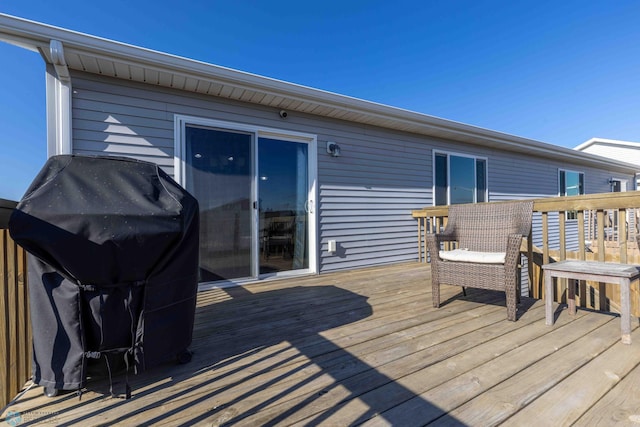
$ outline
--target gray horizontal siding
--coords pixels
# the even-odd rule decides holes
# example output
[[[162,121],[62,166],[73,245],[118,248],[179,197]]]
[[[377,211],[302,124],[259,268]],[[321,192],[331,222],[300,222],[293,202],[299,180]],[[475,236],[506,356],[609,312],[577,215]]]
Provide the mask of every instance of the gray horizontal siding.
[[[423,138],[395,133],[374,132],[367,126],[297,114],[283,122],[272,109],[247,107],[241,104],[177,91],[144,86],[110,79],[97,79],[93,76],[75,75],[73,109],[74,151],[83,154],[104,154],[128,156],[157,163],[173,174],[174,138],[173,119],[175,113],[316,134],[318,138],[318,186],[320,271],[325,271],[417,259],[417,240],[416,223],[410,215],[411,210],[431,204],[430,189],[424,186],[430,173],[430,151],[424,148]],[[343,156],[335,159],[326,154],[327,140],[335,140],[342,146]],[[338,240],[339,252],[331,256],[326,252],[328,239]]]
[[[343,268],[352,268],[365,263],[369,265],[413,260],[417,260],[417,231],[416,222],[408,213],[431,202],[429,192],[425,189],[416,189],[398,188],[392,191],[388,188],[367,188],[343,187],[331,185],[322,185],[320,191],[321,271],[330,271]],[[338,249],[335,254],[328,254],[327,250],[328,240],[336,240]],[[387,180],[390,178],[377,176],[376,179]],[[349,171],[354,175],[362,172]]]
[[[155,162],[172,175],[174,171],[174,114],[180,114],[318,135],[318,195],[320,272],[413,260],[417,259],[417,224],[410,214],[411,210],[432,205],[432,162],[433,150],[485,157],[488,161],[489,201],[554,196],[558,194],[557,169],[562,168],[585,171],[585,186],[588,193],[608,191],[608,178],[616,174],[611,171],[589,170],[543,159],[385,129],[302,113],[291,113],[285,121],[277,113],[285,104],[272,109],[214,97],[73,72],[73,143],[75,153],[120,155]],[[342,157],[333,158],[326,153],[326,141],[335,141],[342,147]],[[334,254],[327,254],[327,241],[332,239],[338,242],[338,251]],[[537,219],[534,223],[535,235],[542,229]],[[557,221],[550,223],[551,231],[557,226]]]
[[[110,155],[130,157],[159,164],[168,173],[173,176],[174,168],[173,116],[165,111],[161,111],[151,108],[144,108],[144,104],[134,98],[106,93],[104,89],[90,90],[86,87],[93,83],[74,79],[73,116],[74,153],[88,155]],[[140,104],[136,108],[129,104]]]

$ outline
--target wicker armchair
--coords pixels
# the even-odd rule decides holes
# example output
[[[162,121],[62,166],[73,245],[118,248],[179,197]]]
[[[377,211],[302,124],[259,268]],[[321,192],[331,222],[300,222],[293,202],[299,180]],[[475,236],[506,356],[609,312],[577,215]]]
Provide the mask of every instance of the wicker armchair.
[[[440,305],[440,283],[466,287],[505,291],[506,296],[507,318],[512,321],[516,321],[516,302],[520,295],[520,291],[517,287],[517,269],[522,238],[530,234],[532,220],[533,202],[527,201],[515,202],[454,205],[450,206],[447,225],[443,233],[426,235],[431,261],[433,296],[433,304],[437,309]],[[457,242],[457,249],[453,251],[442,251],[442,242]]]

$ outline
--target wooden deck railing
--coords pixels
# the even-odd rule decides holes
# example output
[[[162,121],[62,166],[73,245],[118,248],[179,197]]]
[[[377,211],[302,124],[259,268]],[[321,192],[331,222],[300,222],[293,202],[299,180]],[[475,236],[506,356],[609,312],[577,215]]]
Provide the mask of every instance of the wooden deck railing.
[[[607,209],[603,211],[604,221],[604,234],[603,238],[606,246],[618,247],[620,238],[619,230],[620,218],[620,214],[618,209]],[[639,234],[640,218],[639,220],[640,209],[627,209],[624,217],[624,221],[627,231],[627,241],[631,242],[635,242],[636,235]],[[587,240],[597,240],[598,226],[597,211],[590,210],[585,213],[585,236]]]
[[[0,199],[0,278],[1,282],[0,297],[0,407],[3,407],[17,395],[31,375],[31,330],[28,307],[27,276],[26,252],[14,242],[9,235],[6,222],[7,214],[14,207],[16,203]]]
[[[635,239],[638,232],[637,212],[640,207],[640,192],[634,192],[594,194],[577,196],[544,198],[534,200],[534,224],[532,234],[523,248],[523,254],[527,256],[529,287],[529,295],[535,298],[543,298],[543,281],[541,266],[550,262],[568,259],[591,260],[635,264],[640,264],[640,254]],[[571,285],[577,288],[576,296],[578,305],[604,311],[618,311],[619,291],[614,285],[599,283],[582,282]],[[420,262],[428,262],[425,233],[441,231],[445,226],[448,213],[448,206],[438,206],[412,211],[413,217],[418,220],[418,249]],[[632,284],[632,312],[634,316],[640,316],[638,282]],[[556,301],[566,301],[565,284],[562,280],[558,285],[554,297]]]

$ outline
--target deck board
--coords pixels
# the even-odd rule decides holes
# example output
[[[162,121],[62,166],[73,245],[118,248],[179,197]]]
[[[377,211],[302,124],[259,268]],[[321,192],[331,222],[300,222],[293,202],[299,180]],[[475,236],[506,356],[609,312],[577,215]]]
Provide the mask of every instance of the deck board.
[[[521,411],[516,414],[509,420],[508,425],[522,425],[523,420],[532,415],[543,424],[549,424],[568,425],[574,422],[612,389],[622,378],[626,377],[637,364],[633,357],[640,352],[640,344],[632,343],[630,347],[619,342],[610,343],[609,336],[603,328],[599,328],[600,336],[588,336],[580,339],[590,339],[590,343],[601,341],[595,345],[592,345],[591,354],[583,354],[580,362],[586,362],[557,384]],[[565,356],[565,372],[579,364],[570,364]],[[614,327],[609,329],[615,333],[615,321]],[[634,336],[638,336],[637,329]]]
[[[630,373],[619,381],[610,392],[609,392],[593,406],[582,415],[575,423],[576,426],[588,426],[601,425],[605,426],[632,425],[640,424],[640,366],[636,366]]]
[[[450,415],[468,424],[475,424],[482,420],[488,425],[494,425],[504,421],[510,416],[523,408],[529,402],[544,393],[573,372],[577,368],[608,347],[609,337],[617,335],[615,322],[601,320],[596,322],[591,321],[593,316],[587,316],[571,324],[571,330],[559,330],[554,334],[548,334],[542,339],[529,343],[506,357],[469,372],[465,376],[473,375],[473,378],[482,378],[484,388],[471,400],[457,408],[450,411]],[[522,361],[526,362],[530,368],[523,371],[515,372],[516,368],[506,369]],[[554,421],[549,423],[543,422],[539,425],[566,425],[561,422]],[[567,335],[572,336],[575,332],[580,337],[578,340],[566,339]],[[537,421],[541,413],[529,412]],[[546,408],[538,407],[538,411],[547,412]],[[579,345],[582,350],[579,354],[575,350]],[[520,424],[516,421],[514,425],[523,425],[520,417]]]
[[[34,387],[8,409],[23,414],[23,425],[331,425],[424,425],[428,423],[467,425],[520,425],[547,413],[544,423],[558,425],[627,422],[639,416],[637,391],[640,374],[640,337],[635,337],[631,347],[619,344],[619,317],[581,310],[574,317],[556,305],[558,318],[554,326],[545,326],[543,302],[523,297],[518,322],[507,322],[504,294],[470,289],[464,298],[457,287],[442,287],[442,308],[432,308],[428,265],[414,263],[262,282],[236,287],[199,292],[193,343],[194,359],[186,365],[169,363],[129,378],[134,393],[131,401],[109,397],[107,380],[91,381],[80,402],[75,392],[52,399],[42,396],[42,388]],[[562,407],[563,396],[574,394],[582,389],[578,401],[569,408]],[[122,390],[123,376],[114,379],[114,389]],[[605,374],[607,381],[594,380]]]

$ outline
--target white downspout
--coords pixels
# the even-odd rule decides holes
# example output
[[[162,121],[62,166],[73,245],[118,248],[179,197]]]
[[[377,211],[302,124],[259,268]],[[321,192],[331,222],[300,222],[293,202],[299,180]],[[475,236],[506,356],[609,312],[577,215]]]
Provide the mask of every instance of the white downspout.
[[[48,156],[60,154],[72,154],[72,88],[70,75],[64,55],[64,49],[62,43],[57,40],[50,40],[50,46],[51,64],[47,64],[46,71],[46,86],[47,98],[46,102],[47,114],[47,134]]]

